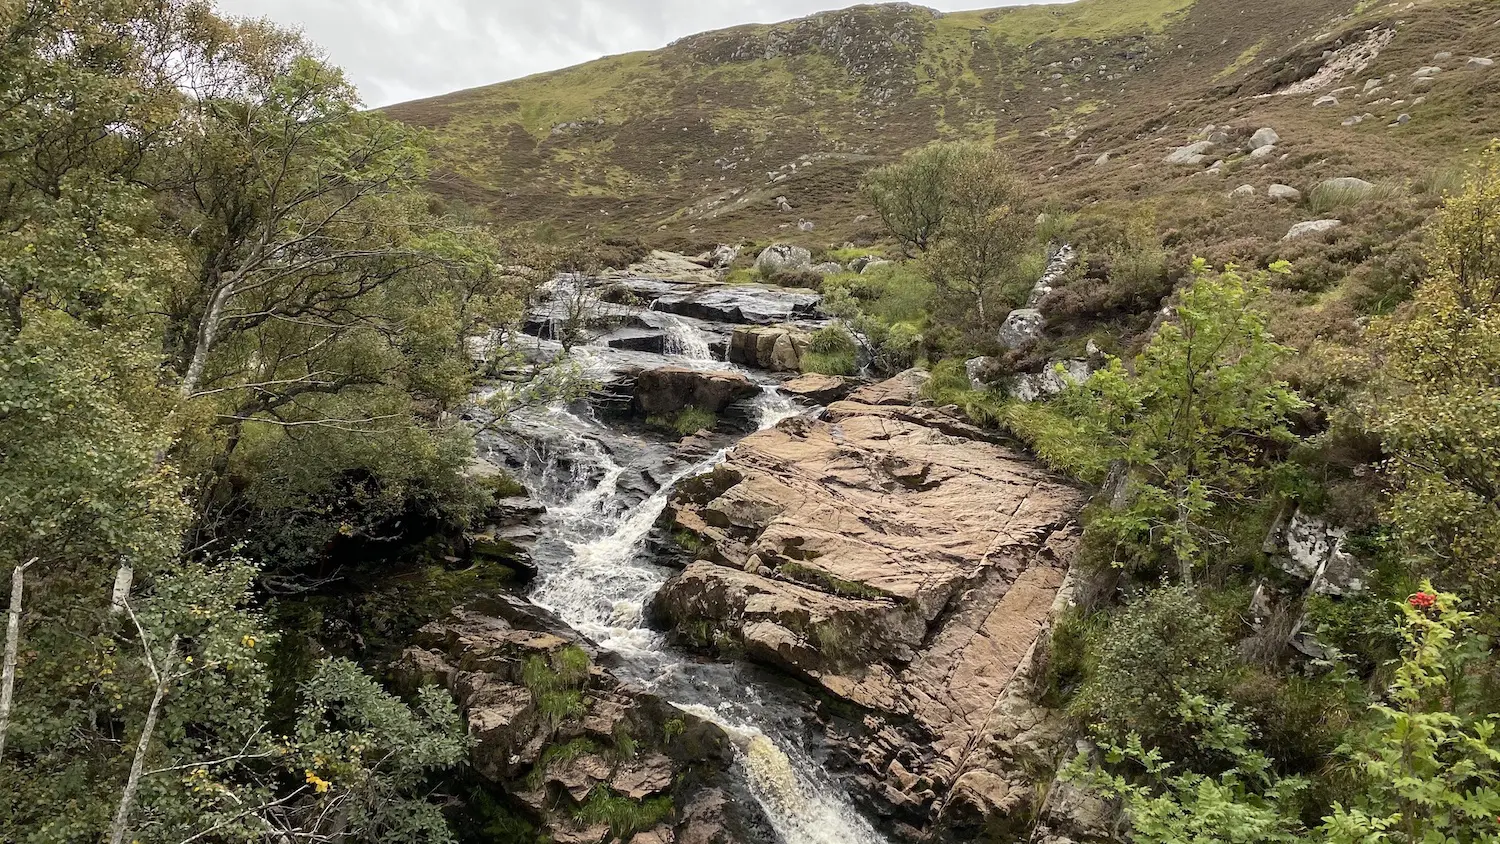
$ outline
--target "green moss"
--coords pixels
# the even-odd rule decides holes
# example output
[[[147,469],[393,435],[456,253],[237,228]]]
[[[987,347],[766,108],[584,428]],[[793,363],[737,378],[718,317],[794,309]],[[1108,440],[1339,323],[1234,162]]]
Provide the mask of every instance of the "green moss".
[[[670,718],[663,725],[663,734],[665,742],[670,742],[677,737],[685,733],[686,729],[686,722],[681,718]]]
[[[880,599],[890,597],[887,593],[868,585],[839,578],[826,572],[793,562],[786,562],[777,569],[787,577],[806,583],[817,585],[832,593],[845,597],[870,600]]]

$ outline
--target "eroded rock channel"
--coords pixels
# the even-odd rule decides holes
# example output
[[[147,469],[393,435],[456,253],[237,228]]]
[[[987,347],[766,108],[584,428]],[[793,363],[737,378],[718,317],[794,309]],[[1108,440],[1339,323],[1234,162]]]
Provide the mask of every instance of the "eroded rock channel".
[[[660,344],[643,338],[658,311],[638,296],[618,321],[597,328],[574,352],[603,384],[592,403],[525,412],[485,443],[486,459],[526,482],[535,519],[506,531],[537,572],[527,594],[479,602],[428,628],[401,663],[404,677],[442,681],[457,693],[477,741],[473,767],[557,842],[727,842],[1066,841],[1090,837],[1058,803],[1066,788],[1046,789],[1067,748],[1058,719],[1029,702],[1034,645],[1063,595],[1083,495],[995,435],[922,402],[918,370],[878,383],[823,377],[798,378],[783,391],[777,375],[727,362],[735,333],[765,332],[777,311],[803,323],[819,319],[805,292],[637,281],[607,283],[713,307],[688,314],[674,304]],[[701,432],[675,442],[644,426],[640,419],[706,403],[725,429],[753,430],[748,436]],[[629,824],[588,808],[599,800],[628,809]],[[537,333],[546,334],[550,319],[537,315]],[[699,337],[669,339],[686,328]],[[617,344],[626,328],[632,349]]]

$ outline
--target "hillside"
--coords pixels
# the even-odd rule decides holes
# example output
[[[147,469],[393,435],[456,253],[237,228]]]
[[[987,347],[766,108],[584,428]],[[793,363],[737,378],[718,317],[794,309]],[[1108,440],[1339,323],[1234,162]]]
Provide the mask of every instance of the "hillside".
[[[661,50],[606,58],[574,68],[391,107],[390,116],[433,130],[439,193],[510,223],[537,223],[646,237],[668,246],[763,238],[812,222],[809,246],[876,235],[854,190],[867,168],[938,138],[994,138],[1064,205],[1213,194],[1226,179],[1195,179],[1196,170],[1162,165],[1163,156],[1209,126],[1278,128],[1287,157],[1266,164],[1267,174],[1295,184],[1354,172],[1370,181],[1414,179],[1483,140],[1500,92],[1500,73],[1446,74],[1417,106],[1410,91],[1388,87],[1378,98],[1340,91],[1340,106],[1313,107],[1328,91],[1381,76],[1401,83],[1440,52],[1487,57],[1500,50],[1500,14],[1484,0],[1429,0],[1389,3],[1354,0],[1084,0],[1072,4],[944,14],[905,4],[860,7],[771,26],[746,26],[685,38]],[[1367,111],[1376,118],[1348,127],[1343,121]],[[1287,213],[1261,224],[1296,222]],[[1403,112],[1411,123],[1387,128]]]

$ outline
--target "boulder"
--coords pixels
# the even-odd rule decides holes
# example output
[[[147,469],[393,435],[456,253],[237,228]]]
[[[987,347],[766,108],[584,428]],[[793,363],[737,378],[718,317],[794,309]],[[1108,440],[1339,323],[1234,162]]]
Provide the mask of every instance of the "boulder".
[[[1112,153],[1107,152],[1100,155],[1094,162],[1095,166],[1103,166],[1107,164],[1112,160]]]
[[[1317,98],[1313,103],[1313,107],[1333,107],[1339,105],[1339,101],[1336,96],[1328,95]]]
[[[1291,202],[1295,203],[1300,201],[1302,195],[1300,191],[1290,186],[1282,184],[1273,184],[1268,189],[1268,195],[1272,200]]]
[[[1040,310],[1036,308],[1021,308],[1011,312],[999,330],[998,342],[1007,349],[1017,349],[1039,338],[1045,327],[1045,319]]]
[[[1249,154],[1249,158],[1253,160],[1262,160],[1270,157],[1274,155],[1278,152],[1278,148],[1274,146],[1267,146],[1256,149]]]
[[[734,402],[760,395],[760,388],[740,373],[696,370],[682,367],[664,367],[641,372],[636,383],[633,408],[640,416],[659,416],[672,417],[691,407],[719,414]]]
[[[1024,373],[1014,376],[1006,382],[1010,397],[1025,402],[1033,402],[1059,394],[1071,383],[1080,383],[1088,379],[1093,373],[1093,368],[1088,360],[1078,359],[1052,360],[1038,373]]]
[[[1411,74],[1412,78],[1417,79],[1434,77],[1441,73],[1443,69],[1437,66],[1427,66],[1418,69]]]
[[[1379,78],[1375,78],[1367,81],[1363,88],[1362,93],[1367,94],[1371,93],[1379,89],[1382,85],[1382,80]]]
[[[776,372],[798,372],[801,368],[801,356],[810,343],[810,337],[804,332],[791,326],[743,326],[736,328],[730,340],[729,351],[730,362],[749,367]]]
[[[930,375],[926,370],[914,368],[905,371],[885,381],[859,388],[848,398],[851,402],[873,406],[902,406],[911,405],[920,401],[924,387],[930,379]]]
[[[1228,195],[1231,199],[1241,199],[1254,198],[1259,193],[1253,185],[1245,184],[1231,191]]]
[[[863,273],[868,267],[885,265],[891,262],[873,255],[864,255],[856,258],[851,261],[849,267],[850,271],[858,273]]]
[[[1278,133],[1272,128],[1268,127],[1264,127],[1255,132],[1251,137],[1247,144],[1247,149],[1252,152],[1267,147],[1274,146],[1279,143],[1281,139]]]
[[[654,296],[652,308],[660,312],[718,323],[768,325],[783,323],[792,319],[817,316],[822,297],[812,290],[754,285],[717,285],[683,288]]]
[[[805,232],[812,232],[816,227],[815,222],[805,219],[800,219],[798,225],[799,230]]]
[[[967,360],[965,364],[965,369],[971,389],[978,390],[988,389],[1003,376],[1004,370],[998,358],[983,356]]]
[[[740,248],[734,245],[720,244],[705,255],[709,266],[720,269],[727,268],[736,261],[740,253]]]
[[[824,276],[834,275],[842,273],[846,270],[843,265],[837,262],[824,262],[812,266],[811,271]]]
[[[1164,159],[1165,163],[1179,165],[1187,165],[1194,166],[1199,165],[1208,160],[1208,152],[1216,146],[1211,141],[1201,141],[1186,146],[1177,148]]]
[[[785,394],[793,396],[814,404],[827,405],[845,398],[859,386],[859,381],[845,377],[810,373],[787,382],[781,386],[781,391]]]
[[[1468,59],[1466,66],[1469,69],[1488,69],[1494,66],[1495,60],[1490,58],[1478,57],[1473,57]]]
[[[1363,197],[1373,191],[1376,186],[1368,181],[1353,177],[1341,177],[1326,180],[1318,184],[1315,190],[1319,192],[1334,192],[1355,197]]]
[[[1338,596],[1352,595],[1364,591],[1367,568],[1346,550],[1347,531],[1298,508],[1289,521],[1278,520],[1267,539],[1266,548],[1271,560],[1286,573],[1306,584],[1312,594]]]
[[[1312,235],[1324,233],[1335,229],[1342,225],[1341,220],[1331,219],[1325,219],[1299,223],[1293,226],[1282,240],[1292,240]]]
[[[782,274],[807,271],[812,267],[811,252],[807,249],[796,245],[778,243],[769,246],[760,253],[755,263],[756,270],[765,278],[774,278]]]

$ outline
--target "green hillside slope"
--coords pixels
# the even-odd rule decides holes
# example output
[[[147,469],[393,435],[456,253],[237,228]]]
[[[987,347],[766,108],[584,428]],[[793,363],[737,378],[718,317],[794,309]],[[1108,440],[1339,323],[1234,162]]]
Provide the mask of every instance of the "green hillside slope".
[[[1313,108],[1314,96],[1267,96],[1318,72],[1325,53],[1358,41],[1374,28],[1396,34],[1359,77],[1410,73],[1440,51],[1487,56],[1500,49],[1499,13],[1485,0],[1378,3],[1363,0],[1083,0],[1077,3],[946,14],[904,4],[859,7],[771,26],[747,26],[685,38],[659,51],[606,58],[574,68],[392,107],[391,116],[433,130],[439,192],[509,222],[543,222],[571,230],[590,228],[681,243],[761,237],[811,221],[821,242],[862,234],[855,185],[867,167],[937,138],[994,138],[1066,201],[1173,194],[1192,174],[1160,167],[1162,156],[1207,124],[1275,125],[1298,164],[1358,162],[1377,177],[1414,172],[1481,141],[1500,73],[1446,83],[1399,133],[1386,131],[1388,119],[1346,128],[1340,122],[1367,107]],[[1105,151],[1115,163],[1106,169],[1090,166]]]

